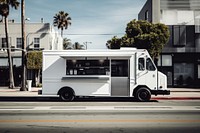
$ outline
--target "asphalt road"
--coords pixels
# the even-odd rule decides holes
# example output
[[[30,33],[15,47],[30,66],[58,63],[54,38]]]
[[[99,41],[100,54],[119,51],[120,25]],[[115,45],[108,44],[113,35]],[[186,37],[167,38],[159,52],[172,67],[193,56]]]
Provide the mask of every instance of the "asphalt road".
[[[80,101],[65,103],[66,102],[44,101],[34,101],[24,102],[20,101],[16,102],[12,101],[8,102],[0,102],[0,133],[41,133],[39,132],[48,133],[72,133],[76,132],[87,133],[199,133],[200,129],[200,101],[196,100],[182,101],[154,101],[143,103],[139,102],[121,101],[117,101],[112,101],[107,102],[103,101]]]

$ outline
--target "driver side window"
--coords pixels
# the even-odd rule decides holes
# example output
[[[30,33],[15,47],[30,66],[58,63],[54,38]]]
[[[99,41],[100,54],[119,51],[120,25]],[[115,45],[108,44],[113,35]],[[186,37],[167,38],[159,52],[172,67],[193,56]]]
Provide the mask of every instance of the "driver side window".
[[[152,71],[156,70],[156,69],[151,59],[149,58],[147,58],[146,61],[146,69],[150,71]]]

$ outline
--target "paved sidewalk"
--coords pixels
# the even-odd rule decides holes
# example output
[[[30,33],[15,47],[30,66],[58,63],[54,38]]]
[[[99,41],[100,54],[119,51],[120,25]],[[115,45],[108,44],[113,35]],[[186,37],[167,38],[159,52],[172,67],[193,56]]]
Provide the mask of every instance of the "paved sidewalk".
[[[164,95],[152,96],[152,99],[161,100],[200,100],[200,88],[168,88],[170,91],[170,95]]]
[[[14,96],[19,97],[17,96],[22,97],[20,96],[25,97],[32,96],[36,97],[34,96],[41,96],[39,95],[38,94],[38,90],[43,88],[34,88],[36,87],[31,88],[31,91],[20,91],[20,88],[18,87],[14,89],[10,89],[6,87],[0,87],[0,97],[2,97],[6,96],[4,97],[9,96]]]
[[[171,94],[169,95],[164,95],[152,96],[152,99],[165,100],[169,99],[180,100],[188,99],[195,100],[195,99],[200,100],[200,88],[168,88],[171,92]],[[20,88],[13,89],[9,89],[6,87],[0,87],[0,97],[13,97],[11,96],[16,97],[42,97],[42,95],[38,95],[38,90],[43,88],[34,88],[34,87],[30,90],[32,91],[20,91]]]

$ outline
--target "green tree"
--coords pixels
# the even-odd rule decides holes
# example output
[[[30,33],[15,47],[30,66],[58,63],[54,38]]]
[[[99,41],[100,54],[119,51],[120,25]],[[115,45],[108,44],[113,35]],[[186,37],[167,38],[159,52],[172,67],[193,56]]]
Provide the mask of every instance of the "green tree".
[[[106,44],[107,48],[112,49],[120,49],[121,41],[121,39],[119,38],[116,37],[118,36],[114,36],[111,40],[108,40]]]
[[[133,20],[127,24],[126,31],[128,38],[132,38],[134,40],[133,44],[130,44],[134,47],[136,47],[140,49],[147,49],[152,57],[154,59],[156,59],[158,57],[162,50],[164,46],[168,41],[170,35],[168,27],[166,25],[159,23],[154,24],[144,20],[135,21],[137,20]]]
[[[168,41],[170,35],[168,27],[166,25],[159,23],[154,24],[147,21],[141,20],[136,21],[135,19],[128,23],[126,29],[126,33],[121,39],[117,39],[118,40],[120,40],[120,46],[125,47],[135,47],[139,49],[147,49],[154,60],[156,60],[159,55],[161,52],[164,46]],[[110,42],[110,39],[107,43],[109,42],[110,43],[108,48],[114,48],[111,46],[115,46],[116,45],[116,41],[111,41],[113,40],[117,40],[115,36]],[[117,45],[119,43],[118,41]]]
[[[73,47],[70,39],[64,38],[63,41],[63,49],[66,50],[73,49]]]
[[[36,86],[39,85],[40,81],[40,74],[42,67],[42,51],[29,51],[27,55],[27,68],[29,69],[36,70],[37,72],[35,76]]]
[[[8,55],[9,69],[9,88],[14,88],[15,86],[14,81],[13,70],[13,66],[11,56],[11,48],[8,37],[8,19],[10,8],[10,7],[16,9],[18,8],[20,3],[16,0],[0,0],[0,15],[4,18],[5,24],[5,33],[6,37],[7,51]]]
[[[53,25],[59,29],[61,29],[61,35],[63,38],[63,30],[68,28],[69,25],[71,25],[71,17],[69,17],[69,14],[64,12],[65,11],[59,11],[59,13],[55,14],[53,22]]]
[[[80,50],[84,50],[85,48],[84,49],[85,46],[80,44],[79,42],[75,42],[73,45],[73,49]]]

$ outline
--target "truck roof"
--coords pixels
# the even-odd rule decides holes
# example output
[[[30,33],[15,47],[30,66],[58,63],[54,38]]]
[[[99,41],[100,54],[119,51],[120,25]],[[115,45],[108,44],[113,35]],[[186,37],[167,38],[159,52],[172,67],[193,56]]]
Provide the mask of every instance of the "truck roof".
[[[44,49],[43,54],[48,55],[58,55],[63,58],[72,57],[129,57],[136,53],[137,52],[147,52],[147,50],[143,49],[128,48],[124,48],[122,49],[98,49],[82,50],[45,50]]]

